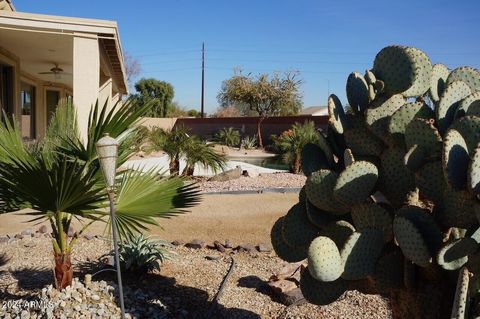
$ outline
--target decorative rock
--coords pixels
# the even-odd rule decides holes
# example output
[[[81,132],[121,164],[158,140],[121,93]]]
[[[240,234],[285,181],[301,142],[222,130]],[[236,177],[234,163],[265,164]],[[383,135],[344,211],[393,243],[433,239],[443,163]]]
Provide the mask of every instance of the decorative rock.
[[[170,243],[175,246],[180,246],[185,244],[183,241],[179,240],[174,240],[174,241]]]
[[[71,226],[70,226],[67,233],[68,237],[74,237],[75,233],[76,233],[73,227]]]
[[[226,250],[224,246],[218,241],[214,241],[214,247],[220,252],[224,253]]]
[[[206,245],[204,241],[197,239],[195,239],[190,242],[186,244],[185,243],[185,247],[195,249],[201,249],[206,247]]]
[[[33,230],[30,228],[26,229],[21,232],[21,235],[26,236],[32,236],[33,234]]]
[[[91,274],[86,274],[84,278],[84,281],[86,286],[90,284],[91,284],[92,276]]]
[[[233,243],[228,239],[226,239],[225,242],[224,246],[225,248],[229,248],[229,249],[233,248]]]
[[[208,260],[215,261],[220,259],[222,257],[220,256],[206,256],[205,258]]]
[[[14,237],[14,238],[19,239],[23,239],[24,237],[24,235],[20,234],[16,234]]]
[[[9,237],[7,236],[0,236],[0,243],[7,243],[9,241]]]
[[[43,225],[39,227],[38,232],[43,234],[48,232],[48,227],[45,225]]]
[[[253,244],[249,244],[250,243],[246,244],[242,244],[237,247],[237,250],[241,251],[252,252],[256,250],[255,246]]]
[[[257,250],[260,252],[268,252],[272,251],[273,248],[272,247],[270,244],[262,243],[261,243],[257,246]]]
[[[223,182],[232,180],[240,178],[242,175],[242,170],[240,166],[238,166],[234,169],[230,169],[232,170],[225,171],[210,178],[209,181],[218,181]]]
[[[100,297],[96,294],[95,294],[91,296],[91,299],[95,301],[99,301],[100,299]]]
[[[86,234],[83,236],[86,240],[90,240],[94,238],[95,236],[91,234]]]

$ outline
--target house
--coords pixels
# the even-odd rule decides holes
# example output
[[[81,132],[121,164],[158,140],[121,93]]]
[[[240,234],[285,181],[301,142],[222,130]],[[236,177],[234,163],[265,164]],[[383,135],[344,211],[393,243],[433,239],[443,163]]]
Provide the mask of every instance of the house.
[[[329,115],[328,114],[328,110],[327,106],[312,106],[310,107],[304,108],[300,111],[300,115],[323,116]]]
[[[27,139],[38,139],[44,135],[50,118],[60,100],[64,98],[71,98],[77,110],[77,116],[82,138],[86,136],[88,117],[91,106],[98,100],[102,105],[108,99],[110,106],[128,93],[124,62],[117,23],[110,21],[55,16],[18,12],[10,0],[0,0],[0,108],[9,115],[19,119],[23,137]]]

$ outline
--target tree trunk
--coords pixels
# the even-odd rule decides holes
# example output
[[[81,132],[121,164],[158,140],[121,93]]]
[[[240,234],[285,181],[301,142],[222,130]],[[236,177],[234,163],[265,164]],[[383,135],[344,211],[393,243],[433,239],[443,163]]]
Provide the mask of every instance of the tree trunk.
[[[170,175],[178,175],[179,173],[179,161],[178,157],[175,157],[170,160],[169,167]]]
[[[299,154],[298,153],[295,157],[295,159],[293,169],[293,173],[295,174],[299,174],[301,167],[301,158]]]
[[[265,119],[267,117],[262,117],[264,116],[260,117],[258,122],[257,125],[257,132],[259,147],[262,148],[263,148],[263,140],[261,132],[261,124]]]
[[[55,281],[55,285],[58,290],[62,290],[68,286],[71,285],[73,277],[73,269],[71,261],[71,253],[54,253],[55,267],[54,271]]]

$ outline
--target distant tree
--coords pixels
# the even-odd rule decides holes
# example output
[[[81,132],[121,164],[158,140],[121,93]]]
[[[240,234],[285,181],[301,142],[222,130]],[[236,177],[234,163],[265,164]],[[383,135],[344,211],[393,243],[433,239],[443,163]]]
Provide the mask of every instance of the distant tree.
[[[181,106],[178,102],[174,101],[175,102],[172,102],[168,109],[168,115],[167,113],[166,117],[177,118],[186,117],[189,115],[188,114],[185,108]]]
[[[200,117],[200,112],[194,109],[191,109],[187,111],[187,115],[191,117]]]
[[[233,106],[230,106],[226,107],[219,107],[215,113],[211,115],[213,116],[211,117],[221,118],[234,117],[238,117],[242,116],[241,112],[240,111],[237,107]]]
[[[141,65],[139,60],[138,59],[127,52],[125,52],[124,56],[124,60],[126,76],[127,81],[129,85],[133,85],[133,81],[139,76],[142,71]]]
[[[138,103],[140,107],[146,103],[153,100],[152,107],[146,115],[152,117],[167,117],[172,107],[172,100],[174,96],[174,88],[170,83],[158,80],[151,78],[143,78],[135,84],[135,88],[137,93],[133,95],[134,100]]]
[[[299,73],[295,72],[287,72],[282,75],[275,73],[271,76],[267,74],[261,74],[254,78],[251,74],[245,75],[240,71],[235,71],[233,78],[223,81],[220,93],[218,94],[217,98],[221,106],[238,105],[246,105],[259,116],[259,120],[257,124],[257,133],[259,146],[263,148],[263,143],[261,131],[261,124],[265,118],[272,116],[293,115],[298,113],[302,106],[302,96],[299,88],[303,81],[297,78]]]

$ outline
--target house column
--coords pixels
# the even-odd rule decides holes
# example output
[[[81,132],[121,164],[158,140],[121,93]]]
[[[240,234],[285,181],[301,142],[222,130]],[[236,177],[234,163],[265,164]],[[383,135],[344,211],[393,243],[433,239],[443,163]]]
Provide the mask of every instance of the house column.
[[[92,105],[95,105],[99,95],[100,69],[99,44],[97,36],[88,34],[75,33],[73,44],[73,102],[77,112],[77,118],[79,126],[81,139],[86,143],[87,133],[88,118]]]

